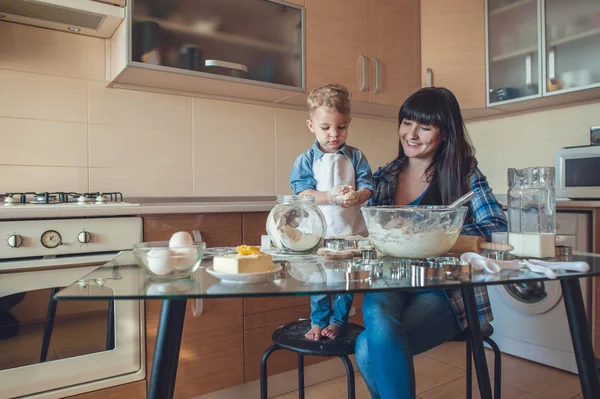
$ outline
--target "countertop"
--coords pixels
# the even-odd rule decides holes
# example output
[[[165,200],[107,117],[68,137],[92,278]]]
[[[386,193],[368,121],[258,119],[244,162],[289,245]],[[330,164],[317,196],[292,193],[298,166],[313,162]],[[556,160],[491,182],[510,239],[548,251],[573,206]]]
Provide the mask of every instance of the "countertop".
[[[0,206],[0,220],[17,219],[48,218],[81,217],[116,216],[162,214],[209,213],[242,212],[257,212],[270,211],[276,203],[275,199],[270,197],[240,197],[238,198],[199,198],[193,199],[171,198],[127,198],[126,202],[130,205],[112,205],[108,204],[102,205],[89,204],[83,205],[69,204],[25,205]]]
[[[85,204],[87,205],[65,204],[0,206],[0,220],[44,218],[89,217],[163,214],[210,213],[243,212],[269,212],[276,203],[275,197],[153,197],[151,198],[126,198],[127,206]],[[556,205],[559,210],[600,208],[600,200],[579,200],[557,199]],[[506,195],[497,195],[498,201],[506,207]]]

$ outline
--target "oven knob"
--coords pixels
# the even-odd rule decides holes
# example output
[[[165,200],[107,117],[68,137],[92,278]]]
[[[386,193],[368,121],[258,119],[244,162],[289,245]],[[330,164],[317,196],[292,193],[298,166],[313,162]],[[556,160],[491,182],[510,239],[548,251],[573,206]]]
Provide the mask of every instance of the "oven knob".
[[[16,234],[14,235],[9,236],[7,241],[8,245],[12,248],[17,248],[21,246],[23,240],[21,236]]]
[[[83,244],[87,244],[91,242],[92,238],[92,236],[89,232],[85,231],[83,231],[78,234],[78,241]]]

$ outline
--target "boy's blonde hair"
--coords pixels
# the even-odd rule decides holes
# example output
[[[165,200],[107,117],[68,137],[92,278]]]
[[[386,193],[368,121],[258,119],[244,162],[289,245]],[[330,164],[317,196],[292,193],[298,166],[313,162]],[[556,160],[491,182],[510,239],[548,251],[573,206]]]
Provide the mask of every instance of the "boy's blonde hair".
[[[318,107],[324,106],[327,111],[334,111],[342,114],[348,116],[350,115],[351,106],[350,101],[351,95],[344,85],[336,84],[327,84],[312,90],[307,99],[307,104],[309,115],[310,117]]]

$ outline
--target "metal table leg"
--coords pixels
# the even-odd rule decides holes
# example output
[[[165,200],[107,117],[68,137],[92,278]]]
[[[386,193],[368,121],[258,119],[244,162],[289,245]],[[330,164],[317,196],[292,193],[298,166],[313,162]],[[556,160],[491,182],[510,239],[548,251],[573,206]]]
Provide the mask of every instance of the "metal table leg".
[[[462,290],[468,326],[472,335],[472,350],[478,383],[480,394],[482,399],[491,399],[493,398],[486,358],[477,310],[474,289],[472,286],[464,286]]]
[[[600,386],[591,337],[587,320],[579,279],[560,279],[569,326],[571,336],[583,395],[584,399],[595,399],[600,397]]]
[[[41,351],[40,356],[40,364],[46,361],[54,325],[57,304],[54,297],[60,288],[52,288],[48,305],[46,318],[44,328]]]
[[[174,393],[179,355],[187,300],[185,299],[170,299],[168,300],[163,300],[159,321],[150,381],[148,387],[147,399],[172,399]]]

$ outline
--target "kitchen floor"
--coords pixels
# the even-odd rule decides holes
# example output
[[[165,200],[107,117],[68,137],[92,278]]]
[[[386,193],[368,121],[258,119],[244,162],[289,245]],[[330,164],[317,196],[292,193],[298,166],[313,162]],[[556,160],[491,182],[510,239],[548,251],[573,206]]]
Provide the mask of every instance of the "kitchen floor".
[[[564,371],[548,367],[519,358],[502,354],[502,399],[582,399],[578,376]],[[449,342],[416,357],[415,361],[417,384],[417,397],[421,399],[465,399],[465,347],[464,343]],[[306,388],[305,393],[307,399],[347,399],[346,376],[311,386]],[[371,398],[359,373],[356,372],[356,399]],[[493,352],[486,349],[489,371],[492,376],[493,370]],[[276,399],[293,399],[298,398],[297,391],[277,397]],[[473,398],[480,398],[474,378]]]

